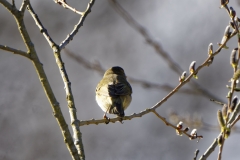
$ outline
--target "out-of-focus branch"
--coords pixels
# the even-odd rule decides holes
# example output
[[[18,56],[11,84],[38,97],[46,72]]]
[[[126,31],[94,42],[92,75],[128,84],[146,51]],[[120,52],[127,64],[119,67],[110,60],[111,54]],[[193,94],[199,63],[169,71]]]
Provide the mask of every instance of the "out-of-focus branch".
[[[58,4],[63,6],[63,8],[69,9],[73,11],[73,12],[78,14],[82,16],[84,13],[79,11],[72,7],[68,5],[65,1],[66,0],[54,0],[56,4],[57,2]]]
[[[73,30],[65,39],[66,40],[63,40],[59,46],[60,51],[61,50],[66,47],[66,46],[73,38],[77,33],[80,27],[83,26],[83,23],[88,14],[91,12],[91,9],[94,4],[95,0],[90,0],[86,9],[82,14],[82,15],[79,21],[75,26]]]
[[[15,4],[15,0],[12,0],[12,6],[15,7],[16,7]]]
[[[195,152],[195,154],[193,160],[196,160],[199,152],[198,148]]]
[[[15,54],[16,54],[26,57],[26,58],[30,58],[29,54],[26,53],[28,52],[26,52],[12,48],[5,45],[0,45],[0,49],[11,52]]]
[[[88,61],[81,56],[76,54],[65,48],[64,50],[67,55],[74,60],[79,64],[85,67],[85,68],[93,70],[97,72],[101,75],[103,75],[106,70],[107,69],[104,69],[100,63],[92,63]],[[162,85],[150,82],[144,80],[140,80],[132,77],[127,76],[128,81],[132,83],[138,84],[145,88],[158,89],[162,91],[162,90],[169,91],[173,90],[174,88],[173,86],[166,84]],[[182,89],[178,92],[186,94],[194,94],[201,95],[200,93],[195,91],[196,90],[186,89]]]
[[[147,43],[155,49],[156,53],[158,53],[165,61],[173,71],[179,75],[183,72],[183,70],[171,57],[163,48],[161,44],[155,40],[154,39],[145,28],[138,23],[116,0],[109,0],[110,3],[120,16],[132,27],[143,36]],[[207,98],[211,98],[216,99],[220,101],[222,101],[221,98],[220,98],[215,95],[211,93],[206,89],[204,89],[204,87],[199,85],[197,82],[193,82],[193,80],[189,85],[202,95],[203,95]]]

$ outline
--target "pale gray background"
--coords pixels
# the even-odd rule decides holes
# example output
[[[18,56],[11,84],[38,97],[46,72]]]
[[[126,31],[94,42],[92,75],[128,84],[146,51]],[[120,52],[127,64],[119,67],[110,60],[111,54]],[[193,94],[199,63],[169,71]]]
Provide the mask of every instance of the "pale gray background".
[[[43,160],[54,159],[70,159],[69,153],[65,145],[58,125],[52,114],[52,110],[41,86],[33,66],[30,61],[20,56],[0,50],[0,159],[5,160],[17,159],[22,160],[39,159]],[[220,0],[149,0],[121,0],[120,2],[124,8],[158,40],[180,66],[186,70],[193,60],[197,61],[197,66],[207,58],[207,47],[212,41],[215,51],[217,47],[216,43],[220,42],[226,26],[229,22],[229,17],[224,9],[219,9]],[[126,74],[136,78],[162,84],[168,83],[174,86],[178,84],[178,75],[172,71],[160,56],[145,42],[143,38],[122,19],[109,4],[107,0],[96,0],[91,12],[77,35],[67,48],[92,62],[97,60],[106,68],[117,65],[122,66],[125,70]],[[172,128],[166,126],[151,113],[141,118],[136,118],[123,124],[118,123],[106,125],[105,124],[85,126],[81,127],[85,152],[87,160],[132,160],[149,159],[153,160],[192,159],[196,149],[200,149],[201,156],[220,132],[216,131],[206,131],[198,127],[198,133],[205,137],[198,143],[191,141],[185,136],[181,137],[177,136]],[[95,101],[95,87],[102,76],[94,71],[86,69],[71,59],[63,53],[63,58],[71,82],[79,119],[82,120],[102,118],[103,112],[97,105]],[[37,27],[28,12],[26,10],[25,22],[39,57],[43,64],[51,85],[68,123],[70,124],[63,83],[50,47]],[[78,20],[79,16],[48,0],[37,1],[32,0],[32,5],[55,42],[60,43],[72,29]],[[227,90],[225,86],[232,75],[232,69],[229,63],[229,57],[231,50],[237,46],[237,40],[235,36],[228,44],[231,49],[222,51],[214,60],[212,65],[201,70],[197,82],[219,97],[226,100]],[[169,110],[175,110],[181,115],[188,114],[199,114],[208,124],[217,125],[216,113],[219,107],[210,102],[208,98],[201,96],[189,95],[177,93],[157,110],[163,116],[168,117]],[[169,92],[152,89],[145,89],[138,85],[132,83],[133,93],[133,100],[130,106],[126,111],[126,115],[139,112],[152,106],[164,97]],[[26,50],[22,41],[13,18],[6,9],[0,6],[0,44],[5,44],[19,49]],[[239,160],[239,134],[233,132],[231,136],[225,143],[223,154],[223,159]],[[86,8],[88,0],[67,0],[69,4],[82,11]],[[240,17],[240,9],[235,0],[231,2],[229,6],[233,6]],[[217,159],[218,149],[208,159]],[[20,6],[20,1],[16,1],[17,5]],[[183,88],[189,88],[188,84]]]

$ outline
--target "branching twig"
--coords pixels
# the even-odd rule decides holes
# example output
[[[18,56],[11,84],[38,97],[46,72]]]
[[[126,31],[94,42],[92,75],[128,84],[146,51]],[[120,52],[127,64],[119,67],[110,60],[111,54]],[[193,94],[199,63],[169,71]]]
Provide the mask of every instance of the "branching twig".
[[[66,46],[73,38],[77,33],[79,28],[84,25],[83,24],[83,23],[86,17],[91,11],[91,9],[94,4],[95,0],[90,0],[90,2],[89,2],[86,10],[84,11],[86,12],[83,12],[81,17],[79,21],[75,26],[72,32],[67,36],[65,40],[63,40],[59,46],[60,51],[61,50],[66,47]]]
[[[20,11],[13,7],[9,6],[9,3],[5,0],[0,0],[0,2],[4,7],[8,9],[8,11],[12,13],[15,18],[20,33],[27,49],[30,57],[38,75],[46,95],[48,99],[53,110],[53,114],[55,117],[61,129],[64,139],[64,140],[71,155],[73,160],[78,160],[80,159],[77,151],[75,146],[73,142],[73,139],[70,132],[68,128],[68,126],[61,111],[60,106],[57,100],[56,99],[54,94],[49,83],[42,64],[38,58],[36,51],[24,24],[24,15]],[[30,4],[29,0],[28,2],[28,6]]]
[[[15,54],[17,54],[23,56],[27,58],[30,58],[29,54],[26,52],[12,48],[5,45],[0,45],[0,49],[11,52]]]
[[[28,7],[28,9],[36,23],[40,30],[44,35],[53,51],[58,67],[64,83],[67,100],[70,116],[73,132],[74,134],[75,144],[77,148],[80,159],[85,159],[84,149],[82,141],[82,133],[80,132],[79,121],[77,117],[73,94],[72,95],[71,83],[69,79],[65,68],[64,63],[62,60],[60,52],[61,52],[61,48],[64,48],[70,41],[75,36],[86,17],[90,12],[92,7],[94,3],[94,0],[90,0],[90,1],[86,10],[83,14],[79,21],[79,22],[70,35],[62,44],[58,45],[54,42],[48,34],[47,31],[42,24],[37,15],[33,10],[30,4]]]
[[[217,139],[216,137],[214,140],[214,141],[206,151],[199,159],[200,160],[206,160],[209,156],[215,149],[217,147],[218,143],[217,141],[220,136],[222,135],[220,134]]]
[[[55,0],[55,3],[57,3],[61,5],[65,8],[72,10],[73,12],[78,14],[82,16],[84,13],[79,11],[72,7],[68,5],[65,1],[66,0]]]
[[[161,116],[154,110],[151,111],[160,119],[166,124],[164,125],[170,126],[176,130],[179,130],[179,128],[172,124],[167,121],[166,118],[165,118]],[[200,135],[201,136],[192,136],[192,135],[187,133],[187,131],[181,131],[181,133],[185,134],[187,136],[191,139],[199,139],[204,137]]]
[[[45,28],[38,17],[38,16],[34,11],[30,3],[29,3],[27,7],[27,8],[29,12],[33,18],[36,24],[39,28],[41,33],[43,34],[45,38],[48,42],[51,47],[55,45],[56,45],[56,44],[48,33],[47,30],[46,28],[45,30]]]
[[[23,15],[25,11],[28,4],[29,4],[29,0],[23,0],[23,1],[19,10]]]

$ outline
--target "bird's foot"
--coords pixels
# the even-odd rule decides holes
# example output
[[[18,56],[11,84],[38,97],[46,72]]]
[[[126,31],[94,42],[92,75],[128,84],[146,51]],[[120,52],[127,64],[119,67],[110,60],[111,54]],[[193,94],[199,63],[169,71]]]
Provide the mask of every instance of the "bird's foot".
[[[123,117],[118,117],[119,119],[119,121],[122,125],[124,122],[123,121]]]
[[[107,117],[105,113],[103,117],[105,120],[105,124],[109,124],[110,120],[111,119]]]

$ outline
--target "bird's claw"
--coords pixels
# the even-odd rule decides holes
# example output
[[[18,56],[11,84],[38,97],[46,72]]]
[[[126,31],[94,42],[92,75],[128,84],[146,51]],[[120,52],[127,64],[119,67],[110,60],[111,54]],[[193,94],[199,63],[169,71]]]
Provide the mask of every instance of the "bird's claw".
[[[111,119],[107,117],[105,113],[103,117],[105,120],[105,124],[109,124],[110,120]]]

